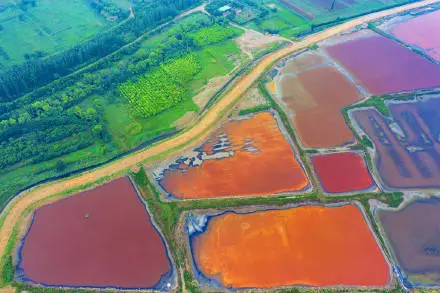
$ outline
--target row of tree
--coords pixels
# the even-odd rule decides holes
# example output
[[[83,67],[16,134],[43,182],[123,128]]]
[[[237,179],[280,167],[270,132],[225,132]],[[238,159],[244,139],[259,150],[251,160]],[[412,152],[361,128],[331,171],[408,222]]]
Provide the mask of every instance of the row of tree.
[[[186,85],[201,69],[201,65],[195,55],[191,54],[172,61],[164,65],[140,78],[135,82],[127,82],[118,87],[121,93],[130,103],[137,114],[146,118],[157,114],[178,104],[189,94]]]

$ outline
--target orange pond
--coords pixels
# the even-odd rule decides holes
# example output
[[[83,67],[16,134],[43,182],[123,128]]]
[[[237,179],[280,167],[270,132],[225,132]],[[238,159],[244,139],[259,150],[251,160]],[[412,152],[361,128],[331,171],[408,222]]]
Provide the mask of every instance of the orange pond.
[[[329,286],[343,285],[385,287],[390,281],[390,268],[359,208],[351,204],[339,207],[306,206],[284,210],[274,210],[244,214],[227,213],[211,218],[206,231],[193,237],[191,243],[197,268],[205,277],[217,279],[223,286],[237,288],[267,288],[290,285]]]
[[[286,106],[294,112],[293,121],[303,144],[307,147],[316,147],[314,148],[340,146],[354,141],[354,137],[351,131],[345,122],[341,109],[346,106],[361,99],[362,98],[355,86],[348,80],[335,68],[325,64],[325,61],[319,56],[308,53],[296,57],[289,62],[282,71],[281,76],[280,84],[282,92],[282,99]]]
[[[305,189],[309,184],[307,176],[296,158],[292,147],[280,130],[276,120],[270,112],[263,112],[246,119],[228,121],[218,130],[210,138],[201,148],[195,150],[196,155],[191,158],[182,158],[178,160],[166,170],[159,182],[166,192],[175,197],[184,199],[191,198],[206,198],[230,196],[267,195],[281,192],[298,191]]]

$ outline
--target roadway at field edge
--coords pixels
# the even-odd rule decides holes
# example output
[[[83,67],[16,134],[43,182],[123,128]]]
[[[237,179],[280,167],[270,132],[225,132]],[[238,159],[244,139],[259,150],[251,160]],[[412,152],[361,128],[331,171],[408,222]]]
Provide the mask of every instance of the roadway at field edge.
[[[45,184],[35,188],[25,191],[19,196],[12,200],[4,210],[1,216],[0,221],[4,219],[3,224],[0,228],[0,255],[4,256],[8,241],[12,234],[14,228],[28,208],[36,203],[41,204],[53,195],[94,182],[102,178],[116,174],[148,159],[171,151],[176,153],[179,147],[185,146],[192,141],[201,137],[217,122],[227,114],[227,110],[236,102],[245,91],[253,85],[274,62],[285,56],[314,44],[318,42],[368,22],[408,10],[439,2],[440,0],[425,0],[363,16],[320,32],[307,36],[302,40],[272,53],[261,59],[251,71],[247,73],[233,85],[232,89],[222,96],[193,127],[182,133],[165,141],[157,143],[143,150],[125,157],[95,170],[88,171],[73,178],[69,178]]]

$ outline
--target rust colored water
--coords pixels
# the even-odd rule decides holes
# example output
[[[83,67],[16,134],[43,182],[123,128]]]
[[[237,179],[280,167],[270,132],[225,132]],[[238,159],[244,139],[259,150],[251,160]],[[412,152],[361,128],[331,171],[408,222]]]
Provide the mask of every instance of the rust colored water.
[[[137,288],[152,288],[160,281],[161,277],[169,274],[171,267],[164,244],[158,232],[154,227],[144,206],[138,198],[135,190],[127,178],[122,178],[105,185],[56,202],[40,208],[36,211],[33,223],[25,239],[20,254],[21,258],[19,269],[23,274],[23,278],[37,283],[48,285],[108,287]]]
[[[398,23],[391,28],[391,33],[401,40],[409,44],[418,46],[423,49],[432,57],[438,61],[440,61],[440,9],[434,12],[421,15],[404,22]]]
[[[338,61],[346,68],[372,93],[376,95],[426,88],[436,87],[440,86],[440,67],[414,52],[393,41],[375,33],[362,33],[357,39],[355,34],[347,36],[345,41],[326,48],[329,55]],[[347,38],[355,38],[350,40]]]
[[[371,187],[373,183],[372,179],[365,165],[362,157],[355,153],[349,152],[339,153],[313,156],[312,161],[314,168],[325,191],[332,193],[339,193],[362,190]]]
[[[440,265],[440,199],[428,199],[414,202],[410,204],[401,211],[379,211],[378,217],[384,229],[386,238],[391,246],[394,254],[401,269],[410,281],[416,283],[421,283],[433,285],[439,285],[440,275],[439,271]]]
[[[295,157],[292,147],[281,132],[275,119],[270,112],[263,112],[246,119],[228,121],[202,146],[200,152],[194,160],[203,159],[200,165],[185,165],[186,158],[177,163],[180,167],[166,170],[160,183],[166,191],[178,198],[206,198],[230,196],[266,195],[283,192],[303,190],[308,184],[308,179],[300,164]]]
[[[206,231],[192,238],[194,258],[200,272],[209,278],[217,279],[224,287],[243,288],[247,287],[264,288],[292,285],[323,286],[349,285],[356,286],[386,286],[390,280],[389,267],[359,209],[353,205],[347,205],[340,207],[307,206],[283,210],[274,210],[244,214],[228,213],[211,218]]]
[[[296,75],[287,75],[283,76],[280,83],[282,90],[283,101],[289,109],[294,111],[293,121],[303,144],[307,147],[330,147],[341,146],[354,140],[353,134],[347,125],[341,112],[341,108],[361,99],[361,96],[354,85],[349,82],[342,74],[332,67],[324,65],[317,67],[306,69],[306,63],[315,66],[318,61],[323,62],[322,58],[317,56],[312,58],[306,54],[305,57],[299,56],[295,62],[287,65],[283,71],[283,74],[289,74],[296,73]],[[301,62],[301,59],[307,59],[307,63]]]
[[[394,188],[415,188],[440,187],[440,139],[439,135],[440,99],[432,99],[426,102],[408,103],[396,104],[391,106],[391,112],[397,124],[395,125],[401,129],[400,134],[393,132],[388,121],[375,110],[364,110],[355,112],[354,117],[361,127],[373,141],[377,151],[376,166],[383,182],[386,186]]]

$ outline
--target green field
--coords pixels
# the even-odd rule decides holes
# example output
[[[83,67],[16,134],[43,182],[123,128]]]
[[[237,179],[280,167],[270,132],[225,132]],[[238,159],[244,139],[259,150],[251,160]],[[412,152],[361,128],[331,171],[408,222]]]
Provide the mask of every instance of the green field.
[[[261,32],[280,35],[287,38],[294,38],[313,31],[317,29],[333,25],[348,18],[368,13],[411,2],[410,0],[391,0],[387,1],[373,0],[356,0],[350,1],[340,0],[336,0],[333,9],[331,0],[324,1],[310,0],[246,0],[242,1],[232,0],[212,0],[207,9],[212,13],[216,15],[222,15],[226,17],[230,20],[244,26]],[[224,14],[220,13],[218,9],[228,3],[232,8]]]
[[[262,18],[256,19],[247,24],[248,27],[256,30],[262,32],[267,32],[273,34],[277,34],[285,37],[290,38],[294,36],[300,32],[310,29],[310,21],[307,19],[293,12],[279,2],[275,0],[263,3],[268,12],[268,15]]]
[[[0,164],[4,164],[0,176],[0,207],[19,190],[39,181],[104,162],[154,139],[162,135],[176,130],[174,122],[190,111],[195,112],[200,110],[192,99],[212,77],[227,75],[238,65],[243,64],[246,58],[232,39],[241,34],[242,30],[223,24],[218,24],[204,14],[198,13],[189,16],[145,39],[114,59],[114,62],[77,77],[77,81],[69,86],[65,86],[40,100],[29,105],[25,99],[19,99],[11,116],[13,120],[0,121],[0,137],[3,129],[13,129],[17,126],[23,129],[38,122],[37,137],[33,131],[0,143]],[[144,112],[137,110],[138,102],[150,103],[148,107],[158,107],[158,111]],[[138,91],[137,96],[130,102],[130,90]],[[193,46],[183,50],[178,46],[185,46],[185,42],[192,42]],[[45,136],[46,142],[39,145],[39,135]],[[171,95],[175,96],[175,102],[169,104],[167,98]],[[184,69],[193,63],[197,65],[190,70],[182,70],[182,63]],[[156,99],[144,100],[152,93],[156,93]],[[170,91],[164,96],[160,97],[161,89]],[[177,46],[175,35],[183,36]],[[153,86],[149,82],[153,76],[157,77]],[[123,86],[127,86],[128,92],[119,91]],[[102,86],[111,77],[106,86]]]
[[[109,22],[103,17],[95,13],[84,0],[40,0],[36,2],[36,6],[30,5],[15,5],[9,4],[13,1],[3,1],[4,10],[0,12],[0,24],[2,28],[0,32],[0,45],[1,49],[4,53],[0,55],[0,68],[5,67],[22,62],[31,58],[38,58],[45,57],[56,52],[61,52],[82,41],[91,38],[99,32],[107,29],[117,22]],[[118,3],[127,5],[127,0],[119,0]]]

